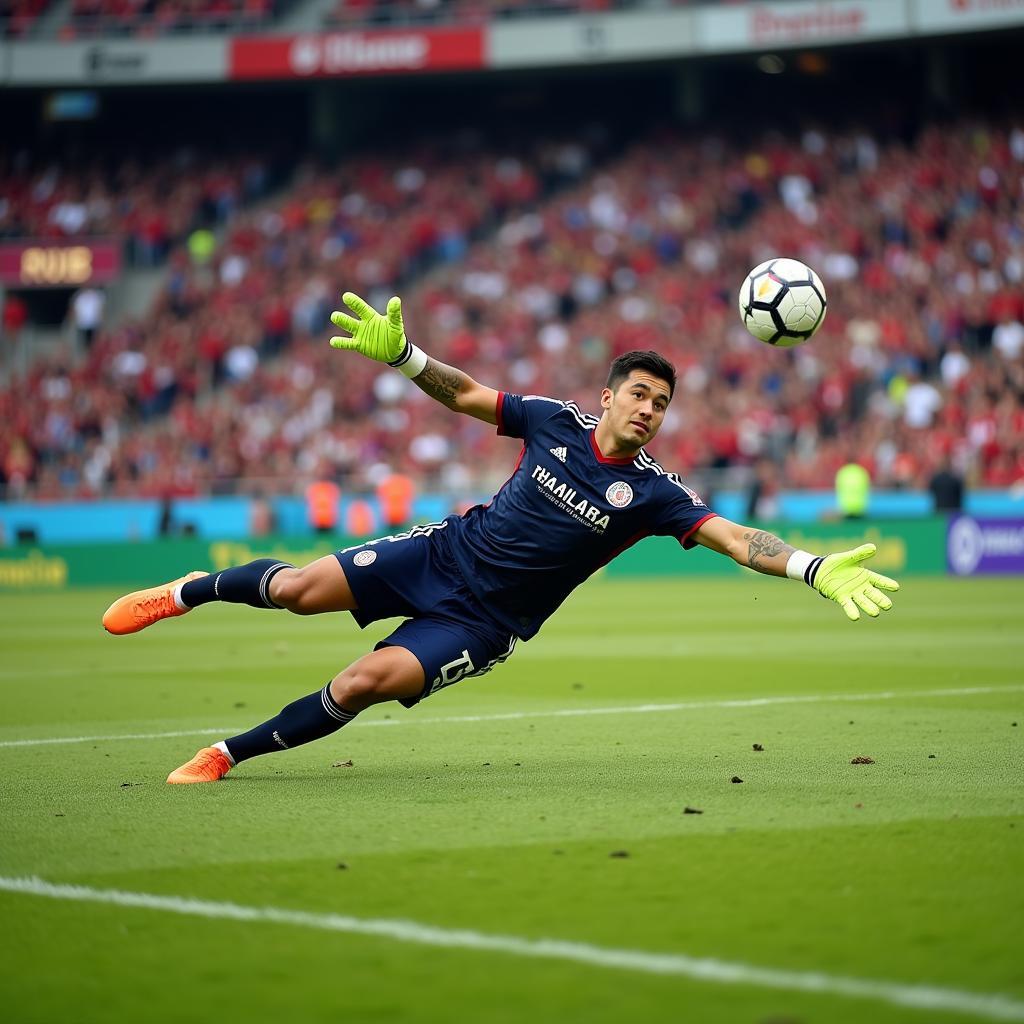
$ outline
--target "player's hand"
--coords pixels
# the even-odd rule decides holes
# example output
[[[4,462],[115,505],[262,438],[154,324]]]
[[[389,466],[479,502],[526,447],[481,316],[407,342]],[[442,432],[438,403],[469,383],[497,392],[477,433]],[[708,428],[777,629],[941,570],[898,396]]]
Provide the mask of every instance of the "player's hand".
[[[861,610],[873,617],[878,617],[880,610],[890,610],[893,602],[883,591],[896,591],[900,588],[897,581],[865,568],[860,564],[875,554],[876,545],[868,543],[851,550],[830,555],[826,557],[816,572],[812,586],[822,595],[840,605],[850,620],[859,620]]]
[[[330,339],[330,345],[335,348],[356,351],[374,360],[391,364],[400,357],[407,344],[402,316],[400,298],[396,296],[388,300],[386,316],[378,313],[360,297],[350,292],[345,292],[341,298],[353,315],[346,311],[336,311],[331,314],[331,322],[337,327],[348,332],[352,337],[335,336]]]

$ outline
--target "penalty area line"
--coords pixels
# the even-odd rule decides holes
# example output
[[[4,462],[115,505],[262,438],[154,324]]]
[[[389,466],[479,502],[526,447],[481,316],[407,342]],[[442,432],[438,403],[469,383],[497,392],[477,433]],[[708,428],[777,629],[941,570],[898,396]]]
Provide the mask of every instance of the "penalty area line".
[[[498,722],[532,719],[610,715],[665,713],[696,710],[766,707],[805,704],[819,704],[926,698],[940,698],[1024,692],[1024,684],[1012,684],[1003,686],[990,686],[909,691],[882,691],[854,694],[800,695],[742,699],[728,699],[652,704],[563,709],[454,716],[417,718],[355,720],[347,728]],[[204,728],[157,733],[114,734],[11,740],[0,741],[0,749],[44,745],[135,740],[148,740],[208,735],[228,736],[246,728],[246,725],[217,728]]]
[[[592,967],[666,976],[676,976],[707,983],[743,985],[876,1001],[913,1009],[962,1013],[997,1021],[1024,1021],[1024,1003],[1000,994],[976,993],[947,988],[832,975],[820,972],[778,969],[676,953],[658,953],[546,938],[536,939],[433,926],[412,921],[367,918],[244,905],[182,897],[50,883],[35,877],[0,877],[0,891],[59,900],[96,903],[221,920],[287,926],[367,936],[433,947],[504,954],[524,958],[569,962]]]

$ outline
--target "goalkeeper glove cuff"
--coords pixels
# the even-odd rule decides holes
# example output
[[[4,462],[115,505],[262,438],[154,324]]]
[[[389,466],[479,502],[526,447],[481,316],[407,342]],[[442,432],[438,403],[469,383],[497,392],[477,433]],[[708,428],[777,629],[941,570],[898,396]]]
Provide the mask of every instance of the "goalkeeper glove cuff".
[[[786,574],[789,579],[802,580],[813,588],[817,572],[826,556],[817,556],[802,550],[795,550],[787,562]]]
[[[388,363],[388,365],[397,369],[408,378],[412,379],[419,375],[425,367],[428,359],[427,354],[405,338],[405,346],[397,359]]]

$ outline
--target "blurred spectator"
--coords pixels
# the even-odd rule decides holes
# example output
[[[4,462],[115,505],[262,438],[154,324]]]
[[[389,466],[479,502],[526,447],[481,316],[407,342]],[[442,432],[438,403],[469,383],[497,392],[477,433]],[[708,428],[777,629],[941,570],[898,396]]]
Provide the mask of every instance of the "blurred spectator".
[[[216,246],[216,236],[208,228],[197,228],[188,236],[187,247],[194,266],[199,267],[207,266],[212,261]]]
[[[1012,315],[1008,315],[993,329],[992,345],[1004,359],[1011,362],[1019,359],[1024,349],[1024,324],[1014,319]]]
[[[361,538],[368,537],[377,532],[377,521],[370,503],[361,499],[356,499],[349,503],[346,515],[345,526],[345,532],[348,537]]]
[[[376,491],[385,525],[389,530],[395,530],[409,523],[412,518],[412,509],[415,492],[415,486],[411,478],[401,473],[390,473],[378,483]]]
[[[276,529],[276,519],[273,507],[260,487],[253,491],[249,506],[249,535],[253,537],[265,537],[274,533]]]
[[[868,470],[857,462],[848,462],[838,469],[835,479],[835,490],[837,506],[843,519],[856,519],[863,518],[867,511],[870,499],[871,480]]]
[[[762,458],[757,461],[747,495],[747,503],[746,516],[747,520],[770,521],[778,517],[779,513],[778,500],[778,469],[770,459]]]
[[[951,462],[947,459],[931,477],[928,484],[928,489],[933,498],[935,511],[941,513],[957,513],[962,510],[964,483],[962,476],[956,471]]]
[[[309,484],[306,490],[307,517],[310,524],[315,531],[322,534],[336,532],[338,523],[339,505],[341,494],[340,489],[334,481],[326,478],[320,478]]]
[[[19,340],[21,332],[28,319],[28,307],[22,298],[16,293],[7,293],[3,298],[3,308],[2,319],[3,339],[9,351]]]
[[[161,501],[157,532],[160,537],[166,538],[172,536],[177,532],[177,528],[174,515],[174,507],[173,498],[169,495],[165,495]]]
[[[105,298],[103,291],[95,287],[86,287],[77,291],[71,300],[70,312],[79,345],[86,350],[90,349],[103,321]]]

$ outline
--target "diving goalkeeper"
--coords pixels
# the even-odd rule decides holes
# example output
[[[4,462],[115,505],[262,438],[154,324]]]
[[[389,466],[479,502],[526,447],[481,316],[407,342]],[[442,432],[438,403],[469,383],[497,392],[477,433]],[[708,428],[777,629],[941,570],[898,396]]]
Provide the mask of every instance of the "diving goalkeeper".
[[[385,639],[318,690],[292,703],[264,724],[203,749],[168,777],[168,783],[212,782],[250,758],[307,743],[336,732],[369,706],[394,699],[408,708],[448,685],[487,672],[512,655],[518,640],[530,640],[575,587],[632,544],[649,535],[674,536],[686,550],[699,544],[760,572],[801,581],[840,606],[850,620],[889,609],[897,583],[864,567],[875,546],[823,556],[795,549],[768,532],[732,523],[716,515],[676,474],[666,472],[645,448],[658,434],[677,383],[673,365],[652,351],[631,351],[613,361],[600,398],[601,416],[586,415],[574,403],[495,390],[431,358],[406,338],[399,298],[391,298],[383,316],[353,293],[344,294],[345,309],[332,314],[332,323],[346,334],[331,339],[331,345],[392,366],[445,407],[495,426],[500,434],[524,440],[511,476],[489,503],[439,522],[342,550],[300,568],[267,558],[211,574],[195,572],[171,583],[123,596],[104,613],[103,625],[112,634],[128,634],[216,600],[307,615],[348,610],[360,627],[398,615],[405,620]]]

